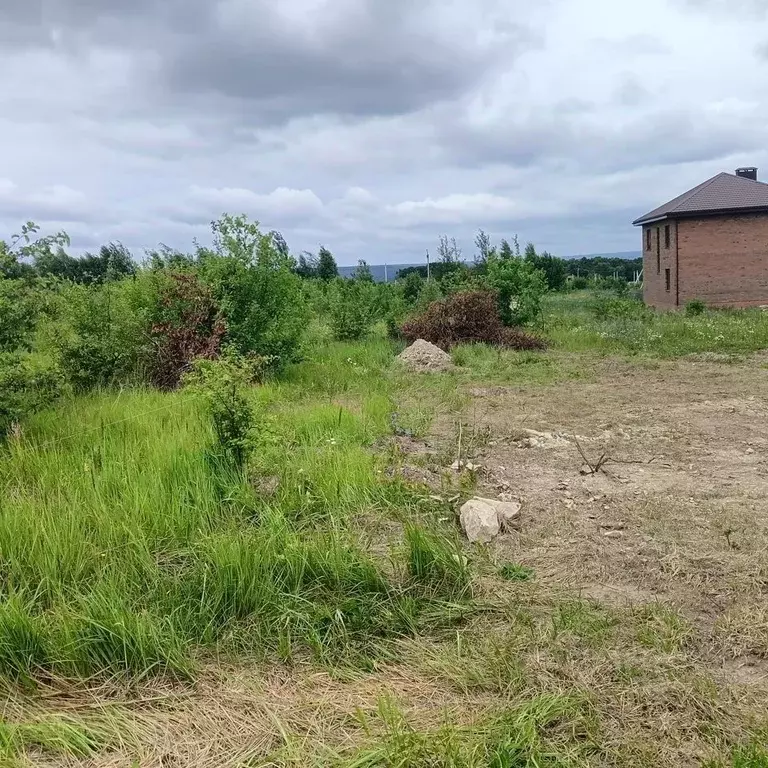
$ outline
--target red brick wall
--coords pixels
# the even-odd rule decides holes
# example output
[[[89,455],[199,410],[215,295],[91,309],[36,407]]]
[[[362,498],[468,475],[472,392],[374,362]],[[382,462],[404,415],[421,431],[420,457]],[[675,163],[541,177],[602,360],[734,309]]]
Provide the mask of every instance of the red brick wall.
[[[679,288],[679,306],[693,299],[700,299],[712,306],[744,306],[768,304],[768,214],[751,214],[749,215],[707,217],[699,219],[682,219],[678,221],[680,283]],[[648,292],[652,305],[659,294],[657,285],[652,282]],[[654,270],[650,272],[651,278],[657,277]]]
[[[655,224],[643,226],[643,289],[644,301],[651,306],[663,308],[672,308],[676,307],[677,289],[677,261],[676,257],[677,239],[676,221],[662,221]],[[670,290],[666,289],[666,269],[670,269]],[[669,226],[669,246],[667,246],[665,228]],[[648,245],[648,235],[650,231],[650,249]]]

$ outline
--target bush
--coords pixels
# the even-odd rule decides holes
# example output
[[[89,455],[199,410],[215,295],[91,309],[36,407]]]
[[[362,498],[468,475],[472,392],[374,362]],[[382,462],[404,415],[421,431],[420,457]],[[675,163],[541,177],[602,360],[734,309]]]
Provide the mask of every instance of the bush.
[[[27,346],[31,338],[37,312],[35,297],[32,287],[27,282],[16,279],[8,279],[0,276],[0,351],[11,351]]]
[[[0,353],[0,442],[3,440],[12,426],[26,416],[51,404],[61,393],[63,384],[59,373],[54,369],[30,357],[12,353]]]
[[[568,290],[586,290],[589,286],[589,282],[587,277],[579,276],[572,276],[565,282],[565,288]]]
[[[155,275],[145,274],[139,279],[128,278],[117,282],[100,285],[65,285],[57,297],[57,312],[42,331],[42,343],[49,346],[63,374],[77,391],[85,391],[91,388],[142,379],[150,352],[151,318],[157,306],[157,280]]]
[[[491,254],[486,261],[486,284],[497,293],[499,311],[502,322],[509,326],[522,325],[534,321],[541,313],[541,300],[547,290],[547,282],[544,273],[534,268],[530,263],[514,257],[504,258],[496,254]]]
[[[422,314],[404,324],[401,330],[404,337],[410,342],[420,338],[435,344],[445,350],[461,343],[481,342],[507,348],[523,350],[543,349],[547,346],[542,340],[519,329],[505,327],[499,315],[497,294],[492,291],[470,291],[455,294],[433,304]]]
[[[706,309],[706,304],[702,301],[697,299],[693,299],[695,300],[688,301],[685,306],[685,314],[688,316],[698,316],[704,313]]]
[[[197,359],[185,381],[190,389],[202,395],[205,401],[219,449],[225,458],[239,468],[243,466],[248,455],[250,446],[250,433],[254,423],[254,413],[245,393],[253,381],[253,370],[251,365],[233,350],[229,349],[217,360]]]
[[[302,335],[308,323],[308,313],[300,278],[292,271],[294,263],[275,242],[274,235],[260,233],[257,224],[248,222],[244,217],[226,216],[214,224],[214,250],[199,249],[200,279],[209,286],[227,324],[227,340],[242,354],[254,353],[261,356],[276,357],[283,366],[297,357]]]
[[[408,306],[414,306],[419,299],[422,290],[426,283],[424,279],[417,270],[412,270],[401,276],[398,275],[397,284],[401,286],[403,299]]]
[[[431,279],[424,282],[419,294],[416,304],[417,311],[422,312],[426,310],[433,303],[442,299],[444,295],[437,280]]]
[[[331,326],[336,339],[342,341],[358,340],[368,335],[374,322],[377,318],[379,308],[377,287],[374,283],[356,280],[347,280],[340,278],[335,281],[329,292],[329,305]]]
[[[226,325],[208,287],[202,284],[194,272],[180,273],[169,273],[160,290],[156,317],[151,329],[153,344],[152,358],[150,362],[150,378],[153,384],[159,388],[169,390],[177,387],[182,377],[196,358],[210,359],[218,356],[223,338],[226,332]]]

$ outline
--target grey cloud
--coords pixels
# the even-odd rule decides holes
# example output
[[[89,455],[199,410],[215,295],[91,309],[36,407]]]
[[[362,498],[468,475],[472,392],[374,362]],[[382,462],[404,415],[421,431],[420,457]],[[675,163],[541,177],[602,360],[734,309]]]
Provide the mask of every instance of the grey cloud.
[[[53,228],[63,221],[80,248],[119,238],[138,251],[162,241],[181,249],[207,237],[209,220],[225,210],[248,213],[268,228],[280,228],[296,251],[326,242],[343,262],[418,259],[442,230],[456,235],[469,253],[473,229],[483,225],[497,238],[515,233],[560,253],[633,249],[632,218],[717,171],[749,163],[768,164],[767,105],[760,85],[740,76],[753,62],[759,27],[751,21],[763,6],[743,1],[728,20],[729,34],[724,36],[719,0],[649,0],[645,15],[604,13],[609,0],[550,0],[534,4],[508,0],[47,0],[0,0],[0,63],[7,77],[0,83],[2,171],[19,186],[0,190],[0,237],[14,229],[13,222],[31,217]],[[708,40],[723,56],[706,57]]]
[[[516,167],[528,167],[556,160],[566,160],[569,166],[583,173],[610,173],[638,167],[713,160],[728,154],[736,147],[743,151],[760,149],[765,145],[766,131],[762,124],[745,125],[740,122],[675,108],[621,120],[600,120],[601,109],[596,104],[591,114],[572,118],[556,104],[552,108],[523,115],[506,124],[479,129],[464,121],[444,126],[444,138],[447,154],[459,165],[508,163]]]
[[[292,117],[324,113],[358,115],[382,115],[406,113],[432,102],[454,98],[468,90],[497,63],[508,63],[539,41],[528,27],[491,15],[500,0],[484,0],[477,4],[474,24],[439,22],[451,14],[450,8],[436,0],[414,3],[410,0],[341,0],[308,7],[305,14],[288,17],[284,11],[290,4],[264,0],[137,0],[60,0],[14,1],[0,10],[0,21],[7,27],[36,31],[41,45],[50,45],[54,39],[63,50],[82,50],[95,45],[106,45],[141,56],[134,96],[163,109],[185,106],[197,112],[205,106],[223,115],[260,124],[283,121]],[[478,18],[487,25],[482,35],[477,34]]]
[[[183,40],[168,56],[166,73],[170,87],[194,93],[208,92],[253,102],[266,118],[284,115],[327,113],[363,115],[405,113],[433,102],[458,96],[472,86],[501,55],[508,61],[533,42],[524,28],[508,24],[501,34],[487,43],[475,43],[459,29],[441,30],[429,24],[436,10],[435,3],[415,4],[408,0],[369,0],[359,3],[349,19],[342,18],[317,37],[305,35],[280,21],[272,3],[240,11],[247,32],[240,35],[230,22],[228,29],[221,21],[210,31],[202,45],[198,39]]]

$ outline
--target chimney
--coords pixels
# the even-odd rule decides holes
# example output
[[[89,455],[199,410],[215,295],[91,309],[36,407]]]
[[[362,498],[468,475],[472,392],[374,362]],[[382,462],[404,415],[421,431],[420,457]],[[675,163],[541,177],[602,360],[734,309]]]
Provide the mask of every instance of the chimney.
[[[757,181],[758,168],[754,167],[740,167],[742,168],[737,168],[735,172],[737,176],[755,181]]]

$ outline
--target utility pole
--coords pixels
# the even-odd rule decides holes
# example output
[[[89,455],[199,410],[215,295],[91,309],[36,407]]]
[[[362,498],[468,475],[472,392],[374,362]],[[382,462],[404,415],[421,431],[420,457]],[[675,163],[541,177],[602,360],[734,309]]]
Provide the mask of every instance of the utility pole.
[[[428,248],[426,251],[427,271],[427,281],[431,280],[430,279],[430,256]]]
[[[385,262],[384,269],[384,273],[385,283],[389,282],[388,281],[388,267],[386,263]]]

